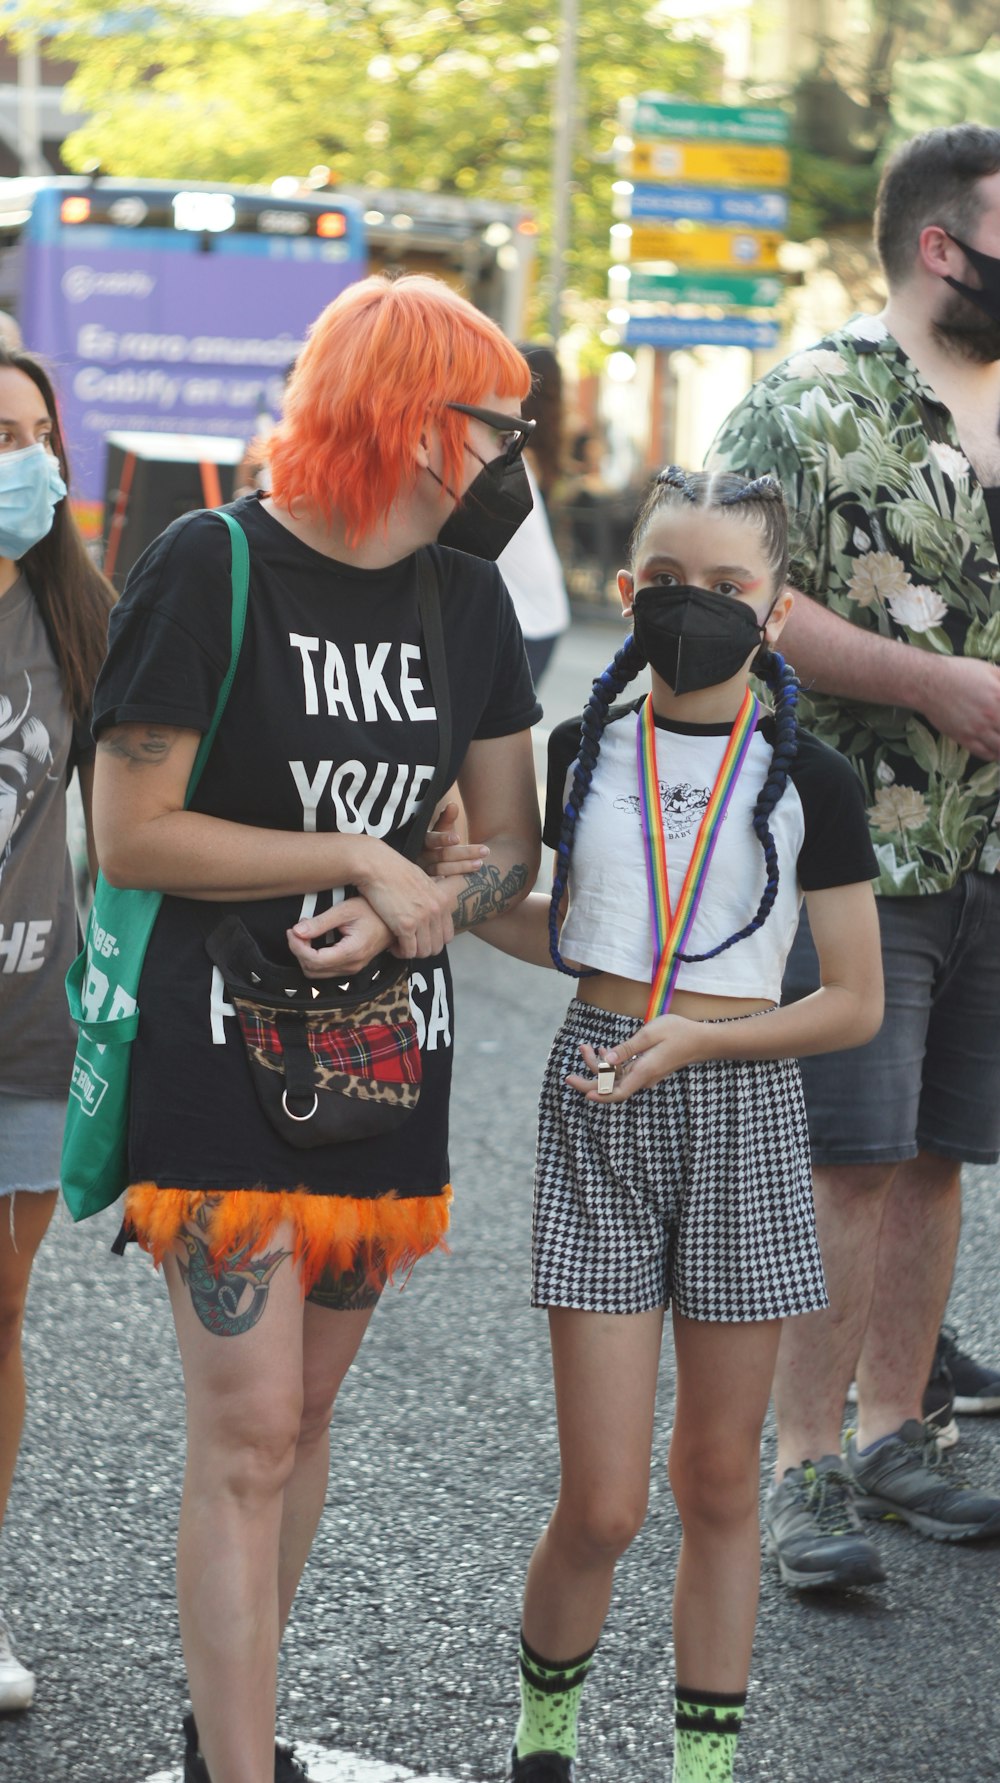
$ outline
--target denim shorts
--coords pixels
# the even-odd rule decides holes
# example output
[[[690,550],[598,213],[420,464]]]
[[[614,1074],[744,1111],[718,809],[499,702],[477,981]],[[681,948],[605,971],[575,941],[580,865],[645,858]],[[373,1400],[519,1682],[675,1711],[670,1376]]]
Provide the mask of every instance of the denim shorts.
[[[46,1099],[0,1093],[0,1197],[19,1192],[44,1192],[59,1187],[62,1140],[67,1108],[67,1101]]]
[[[863,1047],[801,1060],[813,1163],[828,1166],[902,1162],[924,1151],[961,1162],[992,1165],[1000,1158],[1000,877],[968,872],[949,891],[913,897],[878,898],[885,986],[885,1017],[880,1033]],[[817,989],[820,971],[805,912],[786,966],[782,1000],[793,1002]]]

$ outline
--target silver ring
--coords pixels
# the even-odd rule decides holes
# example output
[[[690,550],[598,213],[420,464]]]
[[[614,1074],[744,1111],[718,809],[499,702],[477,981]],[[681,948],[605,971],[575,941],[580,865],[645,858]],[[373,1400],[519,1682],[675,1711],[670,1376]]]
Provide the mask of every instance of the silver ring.
[[[293,1113],[288,1104],[288,1093],[286,1088],[282,1094],[282,1107],[289,1119],[298,1122],[305,1122],[313,1117],[318,1108],[318,1095],[314,1090],[313,1104],[307,1114],[300,1116]]]

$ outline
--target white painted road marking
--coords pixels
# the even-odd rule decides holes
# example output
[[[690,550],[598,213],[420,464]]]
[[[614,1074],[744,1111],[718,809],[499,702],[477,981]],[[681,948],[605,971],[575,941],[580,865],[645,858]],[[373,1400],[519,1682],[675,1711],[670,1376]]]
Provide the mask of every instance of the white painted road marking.
[[[363,1758],[343,1751],[326,1749],[305,1742],[295,1742],[295,1753],[307,1769],[311,1783],[456,1783],[437,1774],[420,1776],[403,1766]],[[183,1783],[182,1768],[159,1772],[145,1780],[145,1783]]]

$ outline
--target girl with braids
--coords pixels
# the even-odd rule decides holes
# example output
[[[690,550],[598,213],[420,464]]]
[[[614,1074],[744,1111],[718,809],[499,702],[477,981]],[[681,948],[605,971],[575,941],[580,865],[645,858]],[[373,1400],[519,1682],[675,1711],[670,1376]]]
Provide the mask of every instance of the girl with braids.
[[[104,652],[112,589],[90,560],[66,499],[69,474],[52,385],[42,365],[29,354],[0,345],[0,1523],[3,1519],[19,1446],[26,1401],[21,1336],[30,1272],[57,1200],[62,1135],[75,1043],[64,991],[65,973],[78,947],[73,870],[67,850],[67,784],[76,767],[88,821],[94,754],[89,732],[90,698]],[[34,1674],[16,1658],[0,1608],[0,1710],[24,1710],[34,1699]]]
[[[615,1564],[644,1520],[664,1309],[671,1306],[678,1391],[668,1470],[683,1529],[674,1605],[677,1678],[674,1783],[717,1783],[732,1777],[758,1600],[758,1448],[783,1318],[822,1308],[826,1298],[813,1218],[809,1153],[796,1056],[861,1044],[881,1021],[880,952],[872,886],[875,865],[856,777],[844,759],[795,727],[796,680],[774,647],[788,612],[785,506],[777,482],[670,470],[660,473],[640,513],[619,589],[634,631],[595,686],[583,718],[553,730],[544,837],[557,854],[552,900],[536,895],[483,930],[484,938],[531,962],[578,975],[577,995],[554,1043],[541,1096],[533,1246],[533,1303],[549,1308],[562,1465],[559,1501],[528,1567],[520,1660],[521,1710],[511,1759],[514,1783],[565,1783],[572,1777],[578,1705],[609,1603]],[[779,1009],[781,975],[804,893],[818,942],[823,988],[795,1005]],[[463,851],[452,836],[436,837],[439,871],[457,870]],[[652,693],[624,704],[613,703],[647,664]],[[775,695],[773,714],[758,704],[748,682],[754,669]]]

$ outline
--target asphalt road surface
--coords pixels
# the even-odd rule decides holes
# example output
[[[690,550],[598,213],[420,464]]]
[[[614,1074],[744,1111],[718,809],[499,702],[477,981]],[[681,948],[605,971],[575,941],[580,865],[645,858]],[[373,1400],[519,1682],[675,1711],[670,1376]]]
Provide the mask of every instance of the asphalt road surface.
[[[453,1166],[456,1200],[450,1254],[424,1261],[401,1293],[387,1293],[337,1408],[328,1506],[286,1642],[278,1703],[282,1730],[304,1742],[318,1783],[500,1779],[515,1713],[518,1610],[525,1564],[555,1495],[558,1471],[544,1315],[530,1310],[527,1289],[534,1104],[548,1042],[570,987],[464,937],[453,949],[458,1004]],[[173,1598],[173,1550],[184,1447],[180,1375],[163,1285],[134,1248],[123,1262],[107,1253],[117,1222],[111,1213],[77,1228],[58,1218],[36,1266],[26,1337],[32,1403],[0,1557],[0,1589],[21,1655],[39,1675],[35,1709],[0,1721],[0,1779],[13,1783],[176,1783],[185,1685]],[[997,1714],[1000,1547],[952,1548],[925,1541],[898,1525],[876,1526],[890,1578],[885,1587],[843,1598],[789,1595],[767,1562],[739,1775],[742,1783],[985,1783],[1000,1778]],[[664,1351],[650,1517],[625,1561],[582,1718],[581,1783],[657,1783],[670,1776],[672,1681],[669,1608],[679,1532],[663,1468],[671,1420],[673,1371],[669,1346]],[[961,1253],[951,1312],[966,1347],[995,1360],[1000,1354],[1000,1176],[995,1169],[969,1170]],[[614,640],[605,626],[577,625],[543,691],[553,722],[571,711]],[[964,1419],[957,1461],[975,1480],[1000,1486],[1000,1419]]]

